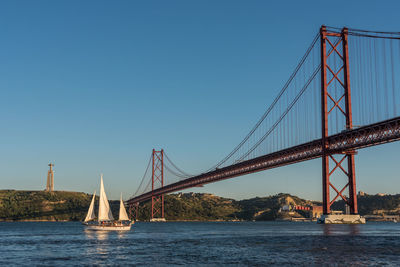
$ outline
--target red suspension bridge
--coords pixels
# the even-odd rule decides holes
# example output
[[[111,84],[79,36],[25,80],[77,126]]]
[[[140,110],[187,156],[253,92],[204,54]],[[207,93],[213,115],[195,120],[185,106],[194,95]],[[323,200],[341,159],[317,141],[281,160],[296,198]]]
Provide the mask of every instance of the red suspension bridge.
[[[323,210],[324,214],[330,214],[332,204],[340,198],[349,205],[351,214],[358,214],[356,189],[355,160],[356,150],[364,148],[400,140],[400,32],[382,32],[343,28],[344,29],[322,26],[304,55],[290,77],[267,110],[245,138],[223,159],[211,168],[198,175],[188,174],[174,164],[163,150],[153,151],[144,175],[136,192],[127,202],[134,218],[140,202],[152,200],[151,218],[164,218],[164,194],[265,170],[322,157],[322,180]]]

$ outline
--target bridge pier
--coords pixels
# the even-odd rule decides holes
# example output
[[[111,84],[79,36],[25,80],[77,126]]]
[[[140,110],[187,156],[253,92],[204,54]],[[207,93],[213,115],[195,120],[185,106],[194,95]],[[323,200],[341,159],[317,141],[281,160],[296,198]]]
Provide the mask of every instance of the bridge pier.
[[[318,223],[329,224],[365,224],[366,222],[365,218],[357,214],[337,214],[339,215],[333,214],[329,214],[327,215],[323,215],[318,219]]]
[[[131,220],[136,221],[138,220],[139,212],[139,202],[135,202],[137,203],[133,203],[129,204],[129,216]]]
[[[330,218],[331,206],[340,196],[350,208],[350,213],[354,215],[358,214],[356,187],[354,155],[356,154],[355,150],[346,150],[333,152],[329,151],[329,144],[328,140],[329,134],[329,119],[338,121],[338,116],[344,116],[346,123],[343,131],[353,130],[349,64],[348,45],[348,28],[343,28],[341,33],[328,31],[324,25],[320,30],[321,52],[321,115],[322,121],[322,167],[323,189],[323,212],[326,218]],[[331,178],[335,171],[342,171],[347,178],[347,182],[344,187],[340,188],[335,187]],[[334,85],[343,89],[337,99],[331,91]],[[337,59],[342,66],[337,71],[335,68]],[[346,217],[345,221],[350,221],[357,222],[357,218],[350,219]],[[331,190],[337,195],[331,199],[330,194]],[[348,188],[348,198],[342,193]],[[344,221],[335,217],[332,221]],[[334,163],[334,167],[330,170],[330,163]],[[327,43],[330,46],[327,52]],[[346,166],[342,165],[346,162]]]

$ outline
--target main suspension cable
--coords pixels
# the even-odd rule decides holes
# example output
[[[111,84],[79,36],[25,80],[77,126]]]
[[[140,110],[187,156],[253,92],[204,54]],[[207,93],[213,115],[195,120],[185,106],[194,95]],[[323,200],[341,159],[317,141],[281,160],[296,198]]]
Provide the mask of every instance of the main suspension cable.
[[[294,71],[277,96],[267,110],[263,115],[261,118],[252,129],[240,143],[229,154],[217,164],[208,170],[209,171],[219,167],[223,164],[230,158],[244,145],[257,129],[274,108],[277,103],[289,86],[301,67],[310,53],[314,47],[316,43],[319,38],[319,33],[317,33],[311,44],[301,59],[299,63],[296,67]]]
[[[146,168],[145,172],[142,178],[139,186],[136,191],[133,195],[133,197],[135,197],[139,191],[144,181],[146,176],[151,163],[152,157],[151,155],[149,160],[148,163],[148,164]]]

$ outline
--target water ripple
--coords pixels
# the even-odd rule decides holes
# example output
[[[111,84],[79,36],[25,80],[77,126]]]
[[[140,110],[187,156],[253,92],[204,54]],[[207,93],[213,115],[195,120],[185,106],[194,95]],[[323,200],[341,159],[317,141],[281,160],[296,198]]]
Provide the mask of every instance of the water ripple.
[[[87,231],[80,223],[70,222],[18,222],[14,223],[0,223],[0,265],[31,265],[52,266],[97,265],[101,266],[116,265],[142,265],[149,264],[158,266],[173,265],[202,265],[263,266],[267,265],[334,266],[356,266],[375,265],[396,266],[400,261],[400,224],[388,223],[369,223],[365,225],[320,225],[312,223],[264,222],[216,222],[136,223],[131,232],[103,232]]]

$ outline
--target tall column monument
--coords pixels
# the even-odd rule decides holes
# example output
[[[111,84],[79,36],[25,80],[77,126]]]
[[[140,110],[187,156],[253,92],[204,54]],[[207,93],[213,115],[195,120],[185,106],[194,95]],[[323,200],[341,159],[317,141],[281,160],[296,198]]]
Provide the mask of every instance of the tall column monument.
[[[47,179],[47,180],[46,190],[45,191],[49,192],[53,192],[54,190],[54,173],[52,167],[55,165],[51,163],[48,165],[50,168],[48,172]]]

